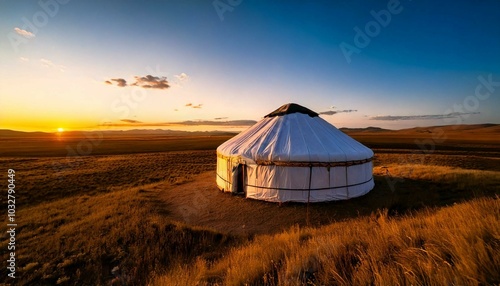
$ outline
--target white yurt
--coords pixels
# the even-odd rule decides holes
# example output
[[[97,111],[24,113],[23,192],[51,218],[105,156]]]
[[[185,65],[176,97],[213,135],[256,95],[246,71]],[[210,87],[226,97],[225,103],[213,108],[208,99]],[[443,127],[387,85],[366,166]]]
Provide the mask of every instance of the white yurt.
[[[320,117],[317,113],[297,104],[290,103],[282,106],[246,130],[225,142],[217,148],[217,170],[216,181],[219,188],[226,192],[243,193],[249,198],[274,202],[318,202],[351,199],[368,193],[374,186],[372,167],[373,151],[347,135]]]

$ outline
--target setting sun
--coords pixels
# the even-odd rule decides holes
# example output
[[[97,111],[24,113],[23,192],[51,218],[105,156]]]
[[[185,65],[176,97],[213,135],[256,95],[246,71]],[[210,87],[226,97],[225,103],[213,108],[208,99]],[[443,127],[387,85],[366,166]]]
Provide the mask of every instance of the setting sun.
[[[57,131],[60,133],[61,133],[65,130],[64,129],[60,127],[56,129],[58,130]]]

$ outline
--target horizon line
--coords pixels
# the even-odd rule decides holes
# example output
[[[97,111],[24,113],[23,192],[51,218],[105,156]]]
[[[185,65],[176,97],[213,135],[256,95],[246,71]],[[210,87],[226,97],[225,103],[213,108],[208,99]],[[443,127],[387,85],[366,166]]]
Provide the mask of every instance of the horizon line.
[[[164,131],[179,132],[194,133],[198,132],[213,133],[238,133],[242,131],[218,130],[180,130],[157,128],[149,128],[117,129],[97,129],[87,130],[83,128],[81,129],[75,129],[65,130],[62,132],[56,131],[45,131],[39,130],[27,131],[16,129],[0,128],[0,132],[3,131],[8,131],[26,133],[40,133],[55,134],[59,133],[82,132],[120,132],[143,131]],[[396,129],[377,127],[379,126],[355,127],[335,127],[341,129],[369,129],[374,128],[384,130],[395,131],[412,129],[417,128],[433,128],[455,126],[491,126],[500,125],[500,123],[479,123],[475,124],[450,124],[440,125],[418,126]]]

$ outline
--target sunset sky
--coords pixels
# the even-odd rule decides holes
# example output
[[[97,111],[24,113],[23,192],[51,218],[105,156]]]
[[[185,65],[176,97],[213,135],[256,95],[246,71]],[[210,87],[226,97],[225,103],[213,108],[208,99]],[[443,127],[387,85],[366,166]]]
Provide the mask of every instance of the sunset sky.
[[[0,8],[0,129],[55,131],[59,128],[70,130],[153,128],[192,130],[240,130],[285,103],[294,102],[323,113],[323,118],[338,127],[362,127],[375,126],[394,129],[419,126],[484,123],[500,123],[500,1],[443,1],[436,5],[434,1],[253,1],[249,0],[161,1],[103,1],[51,0],[29,1],[1,0]]]

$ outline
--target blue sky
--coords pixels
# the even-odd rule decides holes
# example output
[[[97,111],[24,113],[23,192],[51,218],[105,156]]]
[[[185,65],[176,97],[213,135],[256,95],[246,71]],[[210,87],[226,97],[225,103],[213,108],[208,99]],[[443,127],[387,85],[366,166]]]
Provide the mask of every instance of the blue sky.
[[[195,1],[72,1],[0,1],[0,128],[53,131],[57,129],[140,128],[159,128],[197,130],[229,129],[240,131],[243,120],[256,120],[287,102],[296,102],[318,112],[327,112],[321,116],[338,127],[359,127],[376,126],[395,129],[410,127],[462,123],[500,123],[500,13],[500,1],[444,1],[437,5],[430,1],[263,1],[237,0]],[[357,51],[346,56],[341,47],[347,46]],[[122,87],[111,79],[124,79]]]

